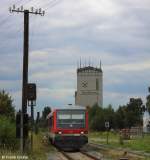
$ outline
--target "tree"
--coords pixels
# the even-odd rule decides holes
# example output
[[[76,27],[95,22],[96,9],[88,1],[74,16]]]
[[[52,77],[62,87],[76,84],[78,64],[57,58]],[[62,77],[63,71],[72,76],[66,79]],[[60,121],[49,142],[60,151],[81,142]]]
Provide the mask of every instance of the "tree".
[[[94,106],[90,108],[90,106],[88,110],[89,112],[89,121],[91,121],[96,114],[99,107],[96,103],[95,105],[92,105]]]
[[[89,126],[91,130],[95,130],[98,131],[106,129],[105,128],[104,123],[105,121],[104,120],[103,109],[96,104],[94,106],[89,109]]]
[[[125,126],[125,121],[126,117],[125,119],[126,115],[126,109],[125,111],[126,107],[127,106],[119,106],[119,107],[115,114],[115,120],[116,128],[122,129],[125,128],[126,124]]]
[[[103,131],[106,130],[105,126],[105,122],[108,121],[109,121],[110,125],[110,128],[115,128],[115,113],[111,105],[110,105],[106,108],[99,107],[96,103],[94,106],[89,109],[89,125],[91,130]]]
[[[47,115],[51,112],[51,107],[47,107],[49,106],[43,108],[45,109],[42,111],[42,118],[46,120]]]
[[[131,128],[133,126],[142,125],[142,117],[144,109],[143,110],[143,105],[142,105],[143,103],[141,99],[142,98],[131,98],[128,104],[127,104],[123,106],[119,106],[118,110],[116,112],[116,119],[117,127],[121,129],[124,128]]]
[[[3,115],[9,117],[13,119],[15,119],[15,110],[13,105],[13,101],[11,96],[3,90],[1,91],[0,92],[0,115]]]
[[[47,125],[47,119],[46,119],[48,114],[51,112],[51,107],[47,107],[49,106],[45,107],[44,108],[42,112],[42,116],[39,120],[39,125],[41,128],[45,128]]]
[[[142,102],[141,98],[131,98],[129,103],[127,104],[126,113],[126,117],[127,125],[130,129],[131,126],[137,125],[141,125],[142,123],[142,117],[143,113],[142,106],[143,102]]]
[[[115,114],[114,109],[113,109],[111,104],[109,104],[107,108],[103,108],[103,112],[105,123],[106,121],[109,122],[110,128],[115,128]]]
[[[13,105],[13,101],[10,95],[3,90],[1,91],[0,92],[0,143],[1,145],[5,145],[5,147],[12,148],[16,148],[18,144],[18,140],[16,139],[16,135],[15,118],[15,110]]]
[[[0,144],[6,145],[7,147],[12,148],[16,148],[18,144],[18,140],[16,138],[16,127],[14,122],[12,122],[11,118],[5,117],[7,116],[0,115]]]

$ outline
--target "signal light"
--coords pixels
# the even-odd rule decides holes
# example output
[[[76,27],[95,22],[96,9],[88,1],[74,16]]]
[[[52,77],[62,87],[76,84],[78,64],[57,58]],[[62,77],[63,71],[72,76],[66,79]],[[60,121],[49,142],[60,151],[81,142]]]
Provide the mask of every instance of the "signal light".
[[[36,100],[36,84],[32,83],[28,83],[27,86],[27,99],[31,101]]]
[[[10,6],[9,8],[10,14],[12,12],[12,8]]]
[[[31,6],[31,12],[35,11],[34,10],[33,6],[32,8]]]

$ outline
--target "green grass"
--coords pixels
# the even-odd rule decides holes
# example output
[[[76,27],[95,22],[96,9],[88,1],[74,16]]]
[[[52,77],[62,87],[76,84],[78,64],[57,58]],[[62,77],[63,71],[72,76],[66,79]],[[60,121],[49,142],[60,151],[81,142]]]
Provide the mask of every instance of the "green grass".
[[[55,152],[55,150],[53,146],[51,146],[47,140],[48,139],[43,139],[44,133],[40,133],[36,135],[34,133],[33,140],[33,150],[29,149],[30,150],[26,151],[25,156],[29,157],[28,158],[28,160],[46,160],[47,158],[47,154],[51,152]],[[1,148],[0,151],[0,159],[2,159],[2,156],[21,156],[21,154],[19,150],[12,150]]]
[[[150,135],[145,135],[143,138],[141,137],[129,140],[123,140],[123,144],[121,145],[119,140],[120,138],[119,134],[115,133],[109,132],[109,142],[108,146],[110,146],[118,148],[128,148],[130,150],[136,150],[145,152],[150,153]],[[89,139],[94,142],[97,142],[98,143],[107,145],[106,142],[107,133],[105,132],[91,132],[89,135]]]
[[[44,134],[41,133],[37,135],[34,135],[33,140],[34,141],[33,146],[33,150],[29,152],[28,153],[30,159],[32,160],[36,159],[34,160],[46,160],[47,158],[47,153],[52,152],[54,152],[55,151],[53,146],[51,146],[47,140],[48,139],[43,139]]]

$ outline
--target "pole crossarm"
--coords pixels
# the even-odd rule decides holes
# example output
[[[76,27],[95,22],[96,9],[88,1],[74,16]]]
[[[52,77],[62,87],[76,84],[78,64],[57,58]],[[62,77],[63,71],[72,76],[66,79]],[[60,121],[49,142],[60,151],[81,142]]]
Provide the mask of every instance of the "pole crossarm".
[[[39,15],[44,16],[45,15],[45,11],[43,11],[40,7],[39,9],[35,9],[32,7],[31,6],[31,10],[23,9],[23,6],[19,7],[21,8],[16,8],[14,4],[12,8],[11,6],[9,9],[10,13],[17,12],[17,13],[21,12],[22,13],[27,12],[31,14]]]

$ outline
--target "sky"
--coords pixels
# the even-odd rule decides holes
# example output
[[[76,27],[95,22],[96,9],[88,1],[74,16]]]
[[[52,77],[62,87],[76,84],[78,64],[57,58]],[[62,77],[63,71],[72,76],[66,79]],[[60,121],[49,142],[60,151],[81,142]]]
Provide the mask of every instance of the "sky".
[[[15,4],[17,8],[23,5],[25,9],[29,9],[33,6],[35,9],[42,8],[45,12],[45,16],[34,15],[30,14],[29,23],[30,27],[29,48],[29,82],[37,83],[37,105],[34,111],[42,111],[45,106],[58,107],[71,103],[74,104],[74,95],[77,85],[76,75],[77,63],[81,57],[83,65],[90,59],[94,67],[99,66],[99,61],[102,60],[103,78],[103,88],[104,108],[110,104],[116,109],[120,105],[128,103],[130,97],[141,97],[145,102],[145,98],[148,93],[148,86],[150,86],[150,0],[75,0],[7,0],[1,0],[0,11],[0,90],[4,89],[9,92],[14,100],[14,104],[17,110],[21,108],[22,72],[23,44],[23,13],[9,13],[8,8]]]

